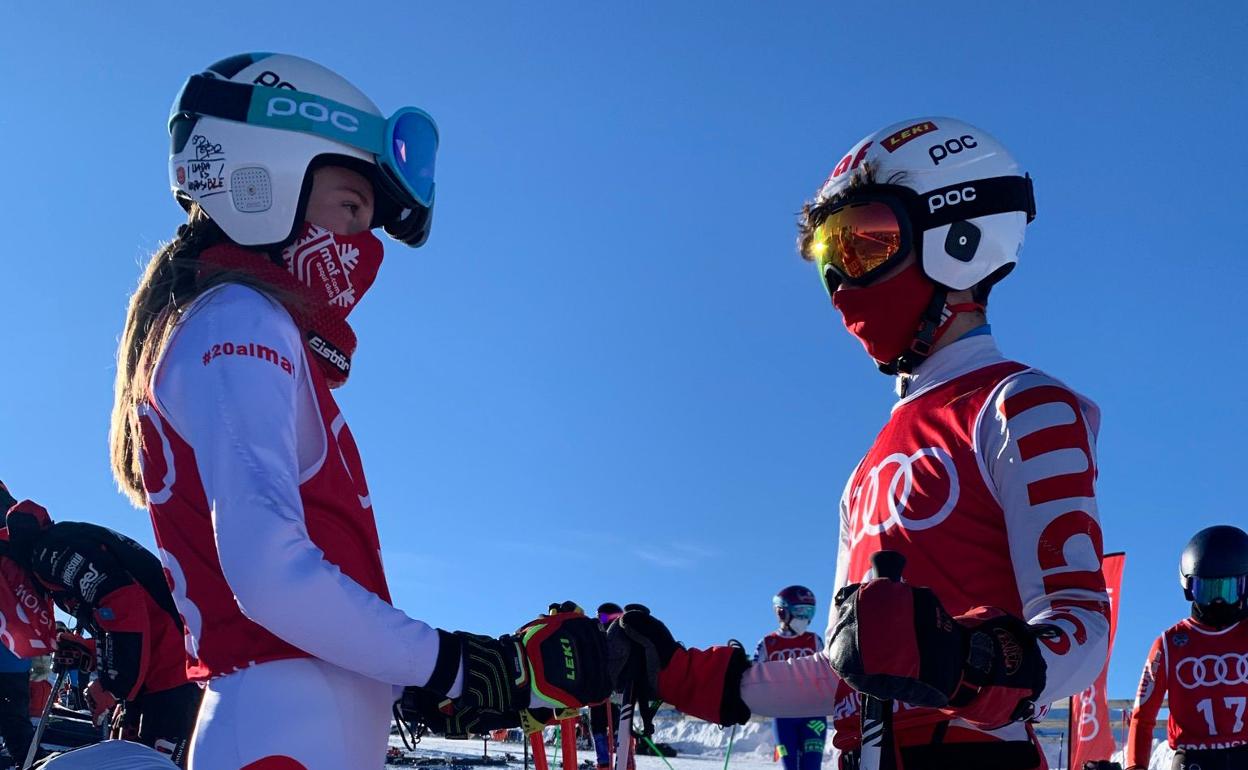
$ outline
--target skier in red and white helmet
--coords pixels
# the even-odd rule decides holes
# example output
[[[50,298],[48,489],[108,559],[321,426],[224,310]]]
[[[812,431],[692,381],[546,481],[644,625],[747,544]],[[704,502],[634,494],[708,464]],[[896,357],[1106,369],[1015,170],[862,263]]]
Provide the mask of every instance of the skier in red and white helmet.
[[[767,661],[784,661],[816,654],[823,648],[823,641],[817,633],[808,630],[817,609],[814,592],[802,585],[790,585],[777,592],[772,601],[779,627],[762,638],[755,649],[754,662]],[[773,732],[776,749],[785,770],[819,770],[822,764],[827,728],[826,715],[783,717],[773,719]]]
[[[446,732],[465,733],[519,723],[519,710],[532,706],[578,706],[607,697],[604,633],[596,621],[569,612],[547,618],[524,634],[497,639],[439,630],[392,606],[360,453],[332,394],[350,375],[356,338],[348,317],[376,279],[384,252],[375,228],[412,247],[426,241],[434,199],[434,160],[439,134],[429,114],[410,106],[386,117],[364,93],[320,64],[285,54],[244,54],[220,61],[189,78],[172,107],[169,170],[174,195],[189,217],[174,240],[153,256],[132,299],[121,343],[111,440],[114,473],[125,492],[150,510],[162,562],[184,626],[189,675],[207,686],[191,749],[190,766],[199,770],[333,770],[382,767],[397,686],[406,686],[400,707],[406,715]],[[561,663],[573,652],[582,665],[572,670]]]
[[[1017,264],[1025,229],[1036,213],[1031,180],[1001,143],[979,128],[948,117],[920,117],[888,126],[862,139],[842,156],[799,220],[799,250],[811,262],[845,325],[883,372],[895,376],[900,400],[850,478],[841,499],[835,601],[824,653],[794,660],[756,663],[743,672],[730,665],[721,676],[684,677],[662,661],[672,636],[658,620],[625,614],[620,625],[659,649],[659,696],[671,703],[689,702],[693,688],[720,693],[729,717],[832,714],[843,769],[860,762],[860,693],[894,699],[896,744],[905,769],[984,767],[1009,770],[1044,767],[1044,758],[1028,720],[1040,709],[1091,685],[1106,660],[1109,621],[1095,489],[1097,406],[1050,375],[1003,356],[985,318],[990,289]],[[899,551],[907,560],[902,582],[872,578],[870,556],[880,550]],[[833,399],[840,391],[830,382],[821,391]]]

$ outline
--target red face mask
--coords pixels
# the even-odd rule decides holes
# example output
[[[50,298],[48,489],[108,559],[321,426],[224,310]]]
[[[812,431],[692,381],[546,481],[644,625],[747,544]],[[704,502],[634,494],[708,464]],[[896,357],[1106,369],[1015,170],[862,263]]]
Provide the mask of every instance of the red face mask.
[[[849,332],[861,342],[869,355],[880,364],[894,361],[909,348],[914,339],[924,312],[936,289],[935,285],[924,275],[917,261],[896,275],[867,287],[855,289],[839,289],[832,294],[833,304],[842,315],[844,323]]]
[[[337,387],[345,383],[349,375],[352,355],[356,347],[356,337],[346,318],[374,282],[383,259],[384,246],[370,230],[349,236],[335,233],[308,222],[300,236],[281,253],[285,270],[263,255],[231,243],[220,244],[205,250],[200,257],[205,266],[245,271],[298,295],[303,301],[288,308],[303,332],[314,359],[326,377],[330,387]]]
[[[336,234],[315,224],[307,223],[302,234],[281,253],[288,270],[301,283],[311,290],[314,296],[321,296],[344,320],[375,280],[384,257],[384,247],[380,241],[369,229],[353,235]]]

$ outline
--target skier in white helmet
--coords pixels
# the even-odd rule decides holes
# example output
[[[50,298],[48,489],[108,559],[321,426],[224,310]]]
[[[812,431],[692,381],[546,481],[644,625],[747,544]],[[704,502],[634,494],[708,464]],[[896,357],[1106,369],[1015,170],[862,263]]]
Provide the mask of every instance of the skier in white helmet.
[[[911,770],[974,768],[1011,770],[1045,766],[1029,718],[1045,705],[1088,687],[1100,671],[1107,653],[1108,613],[1095,489],[1098,411],[1094,404],[1048,374],[1006,358],[998,350],[985,317],[990,289],[1016,265],[1025,228],[1035,214],[1031,180],[1002,145],[983,130],[954,119],[930,116],[893,124],[862,139],[843,156],[799,220],[799,249],[813,263],[835,309],[881,370],[896,377],[900,401],[851,477],[841,499],[835,606],[823,653],[789,661],[756,663],[743,673],[730,667],[721,681],[728,701],[738,698],[755,714],[777,717],[832,714],[843,769],[860,763],[860,693],[895,699],[896,755],[886,758]],[[659,696],[676,703],[687,686],[717,689],[717,682],[676,677],[662,659],[671,637],[656,619],[625,613],[620,629],[658,649]],[[907,559],[903,582],[872,578],[870,556],[884,549],[898,551]]]
[[[404,108],[388,117],[348,81],[312,61],[281,54],[244,54],[223,60],[190,77],[172,107],[169,170],[174,195],[189,217],[174,240],[153,256],[131,301],[121,342],[111,441],[114,474],[131,499],[149,509],[172,594],[185,626],[188,673],[207,687],[191,747],[190,767],[200,770],[333,770],[382,767],[396,686],[407,686],[399,705],[404,715],[445,732],[466,733],[519,723],[519,711],[530,706],[578,706],[606,698],[605,639],[598,622],[569,612],[547,618],[523,635],[497,639],[439,630],[392,607],[361,456],[331,391],[348,381],[357,338],[347,318],[377,277],[384,250],[375,228],[412,247],[426,241],[434,199],[435,123],[422,109]],[[563,666],[564,654],[575,654],[579,668]]]

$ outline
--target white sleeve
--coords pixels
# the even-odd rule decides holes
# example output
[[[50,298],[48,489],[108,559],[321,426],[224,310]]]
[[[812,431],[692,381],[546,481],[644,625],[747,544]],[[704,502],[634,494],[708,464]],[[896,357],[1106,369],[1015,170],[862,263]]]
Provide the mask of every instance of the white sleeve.
[[[848,583],[859,582],[848,577],[851,532],[849,506],[852,484],[862,464],[861,460],[850,475],[839,502],[838,510],[839,516],[838,545],[834,587],[832,595],[833,599],[840,589]],[[835,620],[834,613],[830,613],[827,635],[830,639]]]
[[[789,660],[760,662],[753,665],[743,675],[741,689],[742,698],[754,714],[773,717],[798,717],[833,714],[839,679],[831,667],[829,659],[820,639],[821,650],[817,654]],[[833,593],[845,584],[848,568],[849,533],[847,504],[849,488],[847,484],[839,506],[840,521],[835,588]],[[827,638],[831,637],[835,614],[830,611]]]
[[[742,675],[741,696],[753,714],[772,717],[803,717],[832,714],[834,710],[837,687],[840,680],[833,670],[825,650],[817,654],[791,659],[755,663]]]
[[[1003,381],[987,402],[976,427],[977,455],[1004,512],[1011,559],[1026,621],[1034,625],[1043,624],[1056,628],[1058,636],[1041,640],[1040,649],[1047,666],[1046,685],[1036,703],[1047,704],[1080,691],[1093,682],[1105,663],[1108,646],[1108,601],[1101,563],[1103,548],[1095,494],[1096,466],[1095,442],[1100,419],[1097,407],[1048,375],[1030,369]]]
[[[239,285],[227,285],[201,298],[178,326],[154,377],[153,397],[173,427],[191,446],[209,505],[221,569],[244,615],[285,641],[332,664],[393,685],[422,685],[431,675],[439,647],[438,633],[425,623],[412,619],[342,573],[309,538],[299,489],[305,471],[324,450],[312,436],[324,436],[300,333],[285,309],[261,293]],[[335,629],[351,629],[351,633],[330,632],[327,622]],[[458,694],[461,673],[451,694]],[[247,346],[248,354],[238,354],[239,346]]]
[[[763,637],[759,642],[754,653],[753,662],[758,662],[765,659],[765,645],[766,637]]]

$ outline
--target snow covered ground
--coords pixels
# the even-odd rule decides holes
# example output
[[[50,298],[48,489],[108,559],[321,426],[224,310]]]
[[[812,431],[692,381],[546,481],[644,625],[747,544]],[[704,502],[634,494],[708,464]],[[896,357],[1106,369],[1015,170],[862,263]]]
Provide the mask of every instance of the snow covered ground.
[[[671,745],[678,752],[678,756],[665,760],[650,756],[637,756],[637,770],[668,770],[670,762],[670,770],[710,770],[724,767],[729,737],[733,738],[732,752],[727,765],[730,770],[777,770],[781,766],[773,761],[773,746],[770,720],[756,718],[732,732],[702,721],[681,716],[660,715],[656,722],[655,742]],[[426,736],[410,756],[426,759],[482,756],[483,742],[479,740],[452,740]],[[521,768],[524,748],[519,742],[488,743],[488,756],[499,757],[509,753],[515,758],[508,767]],[[1050,768],[1064,768],[1064,756],[1059,740],[1042,738]],[[1149,770],[1168,770],[1173,752],[1163,742],[1155,745]],[[547,746],[550,770],[561,769],[561,754],[558,746]],[[829,740],[825,755],[824,768],[835,769],[835,752]],[[577,761],[593,763],[595,758],[593,750],[580,750]],[[398,736],[391,736],[391,746],[403,746]],[[1112,759],[1124,764],[1120,751]]]
[[[410,756],[421,758],[430,758],[449,755],[481,757],[482,742],[425,737]],[[666,760],[674,770],[718,770],[724,766],[724,756],[711,754],[686,754],[682,752],[677,756]],[[769,754],[764,757],[754,753],[738,753],[735,749],[729,763],[732,770],[776,770]],[[516,760],[508,763],[510,768],[522,767],[523,746],[519,743],[489,743],[489,753],[491,757],[511,754]],[[636,760],[637,770],[669,770],[663,759],[651,756],[638,756]],[[561,770],[561,755],[558,746],[547,746],[551,770]],[[594,751],[582,750],[578,752],[578,763],[595,762]],[[401,740],[392,736],[390,745],[401,746]]]

